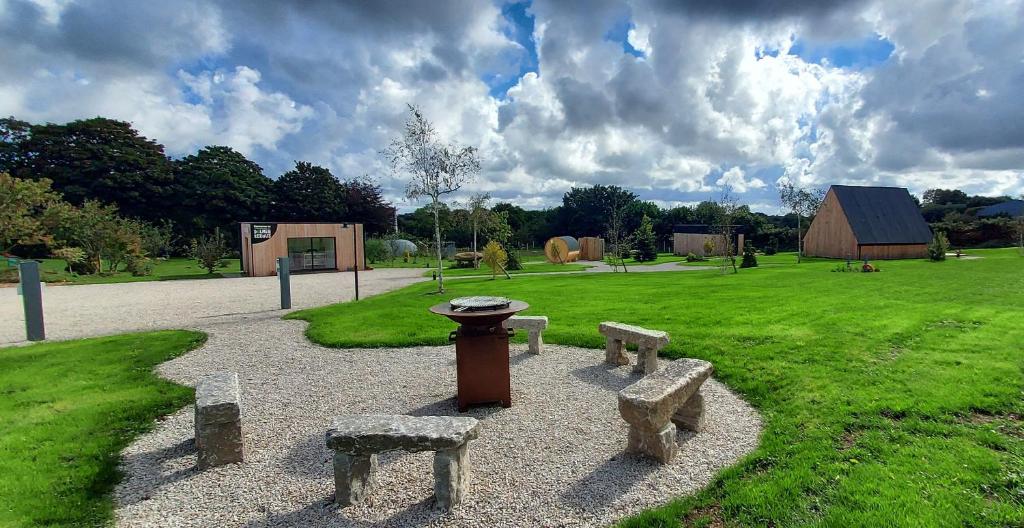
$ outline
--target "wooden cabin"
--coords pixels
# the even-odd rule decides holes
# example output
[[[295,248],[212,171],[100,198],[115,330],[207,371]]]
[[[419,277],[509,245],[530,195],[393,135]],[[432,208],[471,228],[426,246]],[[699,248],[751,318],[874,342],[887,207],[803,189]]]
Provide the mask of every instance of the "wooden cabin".
[[[692,254],[702,257],[721,256],[726,254],[727,245],[732,243],[733,255],[742,254],[745,237],[741,226],[727,226],[732,228],[734,239],[729,241],[725,241],[725,236],[721,234],[723,226],[713,226],[701,224],[678,224],[673,227],[673,254],[681,256]],[[705,243],[710,240],[712,248],[710,253],[705,251]]]
[[[241,222],[240,227],[242,268],[246,275],[252,277],[277,275],[276,263],[277,257],[289,257],[289,269],[291,273],[323,271],[351,271],[357,266],[361,270],[365,269],[363,246],[363,224],[347,223],[246,222]]]
[[[898,187],[873,187],[832,185],[827,193],[813,221],[804,238],[804,253],[809,256],[848,259],[886,259],[927,258],[927,244],[932,240],[932,233],[919,208],[907,189]]]

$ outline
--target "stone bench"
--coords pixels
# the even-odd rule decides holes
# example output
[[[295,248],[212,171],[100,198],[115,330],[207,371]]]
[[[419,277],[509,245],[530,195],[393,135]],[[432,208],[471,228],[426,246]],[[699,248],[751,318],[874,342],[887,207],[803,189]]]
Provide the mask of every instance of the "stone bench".
[[[334,418],[331,427],[326,434],[326,446],[335,452],[333,461],[337,503],[345,507],[362,502],[372,490],[376,483],[377,454],[396,450],[413,451],[436,451],[433,463],[435,500],[439,508],[448,509],[459,503],[469,490],[469,477],[468,442],[478,437],[479,424],[476,419],[465,417],[386,415],[348,415]]]
[[[520,329],[524,329],[528,330],[529,342],[529,352],[532,354],[541,354],[543,350],[543,346],[542,331],[548,327],[548,320],[547,316],[513,316],[504,322],[505,328]]]
[[[620,391],[618,395],[618,406],[621,417],[629,424],[627,452],[636,452],[648,454],[663,463],[668,463],[675,455],[677,448],[675,440],[677,426],[697,432],[704,428],[704,399],[698,391],[703,383],[712,375],[713,368],[710,362],[696,359],[681,359],[670,362],[663,368],[643,378]]]
[[[198,453],[197,464],[201,469],[243,461],[244,451],[240,412],[240,388],[237,374],[228,372],[207,375],[197,383],[194,419],[195,423],[195,443]]]
[[[624,351],[626,343],[638,345],[638,358],[633,370],[638,373],[649,374],[657,370],[658,366],[657,359],[658,351],[669,343],[669,335],[665,331],[652,330],[636,326],[613,322],[602,322],[599,326],[599,332],[606,337],[606,362],[615,365],[629,365],[629,360]]]

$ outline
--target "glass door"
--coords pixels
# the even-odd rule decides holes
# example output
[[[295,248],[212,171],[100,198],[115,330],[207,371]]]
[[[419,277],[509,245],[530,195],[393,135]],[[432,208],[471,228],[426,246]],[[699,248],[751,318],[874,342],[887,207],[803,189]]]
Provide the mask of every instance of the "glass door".
[[[289,238],[287,242],[290,263],[289,267],[291,271],[302,271],[333,270],[337,269],[335,243],[335,237],[305,237],[303,238]]]

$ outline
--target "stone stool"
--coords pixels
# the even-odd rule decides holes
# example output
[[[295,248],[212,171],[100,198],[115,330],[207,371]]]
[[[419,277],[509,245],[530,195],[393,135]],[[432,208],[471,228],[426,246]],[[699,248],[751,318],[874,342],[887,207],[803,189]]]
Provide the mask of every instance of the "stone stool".
[[[244,451],[240,412],[240,391],[237,373],[225,372],[208,375],[201,379],[196,387],[195,420],[195,442],[198,453],[197,465],[201,469],[243,461]]]
[[[665,331],[652,330],[636,326],[613,322],[602,322],[599,326],[599,332],[606,337],[606,363],[617,365],[628,365],[630,361],[624,352],[625,344],[638,344],[637,362],[634,366],[634,372],[645,374],[649,374],[657,370],[658,366],[657,353],[669,343],[669,336]]]
[[[512,316],[503,323],[506,328],[519,329],[524,329],[528,330],[529,346],[529,353],[538,355],[542,353],[543,347],[542,331],[548,327],[548,320],[547,316]]]

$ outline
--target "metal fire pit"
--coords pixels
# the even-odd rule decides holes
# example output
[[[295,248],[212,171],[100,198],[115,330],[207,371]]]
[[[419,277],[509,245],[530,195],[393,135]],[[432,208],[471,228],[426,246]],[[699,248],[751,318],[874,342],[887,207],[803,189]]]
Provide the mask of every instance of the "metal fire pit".
[[[449,334],[449,341],[455,341],[457,374],[457,398],[459,411],[464,412],[472,405],[497,402],[504,407],[511,406],[509,362],[509,338],[514,332],[503,327],[502,322],[528,307],[527,303],[500,297],[464,297],[430,307],[432,313],[443,315],[460,324],[459,328]]]

